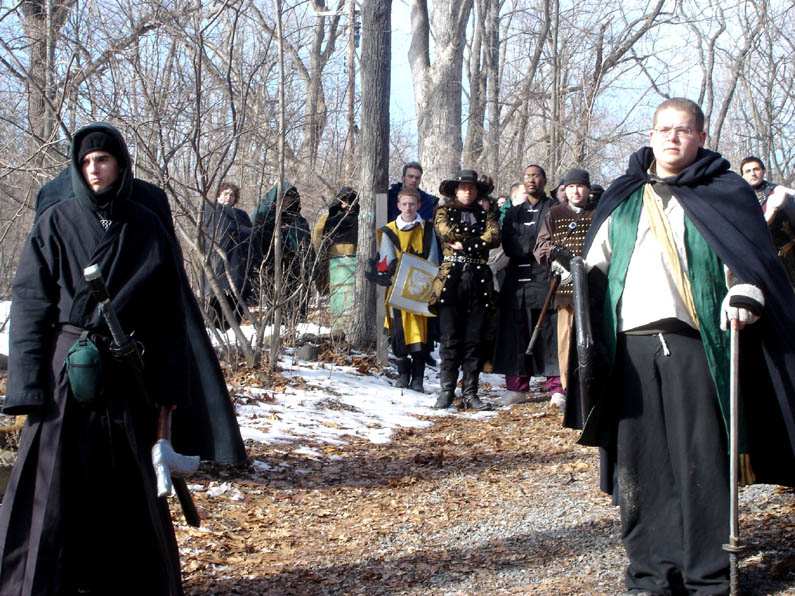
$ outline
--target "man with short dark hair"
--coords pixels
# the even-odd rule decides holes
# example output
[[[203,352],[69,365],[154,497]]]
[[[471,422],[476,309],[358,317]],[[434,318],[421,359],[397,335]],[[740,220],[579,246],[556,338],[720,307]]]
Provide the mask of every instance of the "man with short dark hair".
[[[419,188],[422,180],[423,169],[420,163],[416,161],[411,161],[404,165],[402,171],[402,182],[392,184],[388,190],[388,198],[387,221],[391,222],[397,218],[400,212],[397,206],[397,194],[402,189],[411,190],[416,191],[419,195],[421,204],[419,210],[419,215],[426,221],[433,221],[434,213],[439,200],[436,196],[427,193]]]
[[[740,170],[743,177],[752,187],[762,208],[776,248],[780,259],[786,271],[791,284],[795,287],[795,190],[765,180],[766,169],[762,159],[750,155],[741,161]]]
[[[505,405],[527,401],[530,388],[530,378],[534,376],[548,376],[547,388],[553,393],[559,389],[558,372],[555,344],[554,312],[542,322],[541,332],[531,356],[525,354],[535,325],[538,321],[549,287],[549,274],[547,268],[538,262],[533,253],[540,227],[551,207],[558,202],[546,195],[546,173],[539,164],[530,164],[525,168],[524,179],[525,200],[508,211],[503,221],[501,236],[505,255],[510,259],[500,294],[500,315],[493,371],[505,375],[507,393],[501,403]]]
[[[240,305],[251,297],[252,253],[250,241],[252,224],[248,214],[235,206],[239,199],[239,186],[227,181],[219,185],[214,202],[209,201],[205,202],[202,214],[202,234],[200,243],[209,261],[215,281],[223,293],[226,301],[237,322],[242,319],[242,309]],[[228,329],[231,323],[225,320],[221,303],[209,287],[205,287],[205,294],[209,300],[209,312],[212,318],[211,323],[221,329]]]
[[[604,448],[603,488],[614,492],[620,506],[623,539],[629,559],[625,582],[631,593],[666,594],[675,593],[728,594],[729,557],[721,546],[728,542],[729,490],[727,444],[729,385],[729,320],[737,327],[758,323],[742,334],[741,386],[754,388],[743,399],[741,466],[746,481],[795,483],[795,321],[792,310],[792,290],[775,256],[763,218],[750,188],[719,154],[705,149],[704,116],[699,106],[688,99],[672,98],[659,105],[654,115],[650,144],[631,156],[627,172],[611,184],[595,210],[585,247],[594,325],[603,334],[607,376],[599,395],[574,396],[577,383],[571,380],[564,424],[584,428],[579,443]],[[579,411],[585,397],[589,411]]]

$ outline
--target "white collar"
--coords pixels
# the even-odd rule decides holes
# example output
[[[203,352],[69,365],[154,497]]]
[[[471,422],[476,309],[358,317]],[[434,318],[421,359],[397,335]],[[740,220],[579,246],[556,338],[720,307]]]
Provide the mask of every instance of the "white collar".
[[[402,217],[402,214],[396,218],[396,225],[400,231],[403,231],[414,227],[423,223],[422,217],[417,212],[415,219],[409,222],[405,222]]]

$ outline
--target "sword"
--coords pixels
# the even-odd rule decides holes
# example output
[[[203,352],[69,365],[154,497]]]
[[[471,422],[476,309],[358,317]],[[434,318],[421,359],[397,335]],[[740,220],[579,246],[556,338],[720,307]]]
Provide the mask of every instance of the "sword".
[[[181,455],[175,452],[168,441],[170,430],[170,410],[162,407],[158,424],[158,440],[152,449],[153,465],[157,481],[157,497],[163,497],[173,492],[177,495],[187,523],[194,527],[200,527],[200,518],[184,478],[171,475],[171,470],[186,473],[194,471],[198,468],[200,458]],[[121,359],[132,373],[135,389],[149,406],[156,407],[145,386],[142,375],[143,363],[137,344],[123,329],[113,306],[102,274],[98,265],[92,265],[84,269],[84,278],[91,292],[99,304],[99,309],[110,331],[112,339],[112,348],[117,358]]]

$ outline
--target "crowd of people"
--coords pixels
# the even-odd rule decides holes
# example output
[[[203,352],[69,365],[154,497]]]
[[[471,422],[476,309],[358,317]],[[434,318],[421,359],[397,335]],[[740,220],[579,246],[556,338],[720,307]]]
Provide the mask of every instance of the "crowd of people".
[[[440,184],[439,199],[420,190],[422,165],[411,161],[388,194],[390,221],[378,231],[378,253],[367,278],[388,288],[385,326],[397,364],[397,386],[421,392],[434,341],[439,343],[439,409],[454,405],[460,375],[462,407],[479,410],[491,407],[479,397],[479,376],[485,369],[506,375],[506,405],[527,400],[531,377],[546,377],[546,390],[564,410],[563,425],[581,430],[579,443],[600,448],[602,488],[612,494],[620,509],[621,534],[629,559],[625,580],[629,594],[727,594],[729,589],[729,556],[726,551],[729,510],[729,327],[742,335],[739,386],[743,398],[739,431],[741,481],[795,485],[795,221],[792,189],[767,182],[762,160],[748,156],[736,174],[722,156],[705,148],[704,114],[695,102],[674,97],[656,107],[648,145],[631,154],[626,172],[601,193],[581,167],[567,170],[551,198],[543,165],[530,163],[507,196],[492,198],[493,180],[467,168]],[[179,559],[168,507],[154,472],[152,444],[170,444],[172,413],[175,447],[222,463],[236,463],[246,459],[229,396],[187,280],[166,197],[160,189],[132,177],[131,158],[121,134],[108,124],[93,124],[74,134],[70,167],[40,191],[36,221],[23,250],[12,290],[9,374],[4,413],[27,415],[18,455],[0,511],[0,594],[182,594]],[[287,258],[284,270],[288,286],[298,286],[305,267],[289,257],[315,250],[326,254],[330,289],[357,243],[357,193],[343,187],[312,241],[296,187],[273,188],[250,217],[235,207],[240,189],[227,182],[202,214],[209,268],[216,282],[214,311],[228,320],[252,289],[244,278],[253,263],[261,263],[279,233]],[[590,317],[594,341],[588,352],[575,349],[571,331]],[[136,340],[122,345],[112,330],[111,311]],[[586,273],[572,292],[573,257],[582,257]],[[102,292],[83,273],[92,264],[106,284]],[[128,367],[130,352],[138,355],[141,367]],[[189,516],[189,499],[179,499]]]

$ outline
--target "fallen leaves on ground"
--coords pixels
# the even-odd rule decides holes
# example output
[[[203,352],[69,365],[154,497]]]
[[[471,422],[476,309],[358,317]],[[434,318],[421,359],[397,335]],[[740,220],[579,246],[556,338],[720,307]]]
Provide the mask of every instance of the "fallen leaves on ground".
[[[177,519],[186,591],[189,595],[232,594],[607,594],[621,591],[624,560],[619,534],[617,509],[597,489],[597,452],[575,445],[576,433],[561,427],[560,414],[547,403],[531,403],[504,410],[488,420],[456,415],[435,419],[432,428],[397,430],[390,444],[378,445],[356,439],[345,445],[312,444],[248,444],[251,466],[230,470],[218,467],[189,479],[204,519],[202,529],[189,528]],[[769,490],[769,503],[753,515],[745,513],[741,523],[753,548],[743,555],[744,583],[771,594],[795,593],[795,493]]]

